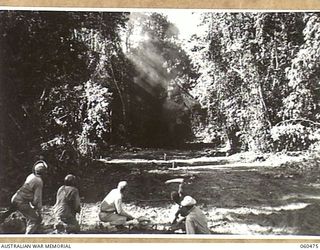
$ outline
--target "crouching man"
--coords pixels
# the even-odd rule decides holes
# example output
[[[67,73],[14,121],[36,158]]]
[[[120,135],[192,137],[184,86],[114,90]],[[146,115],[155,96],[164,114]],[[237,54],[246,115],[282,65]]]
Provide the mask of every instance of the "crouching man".
[[[56,220],[55,227],[58,232],[75,233],[80,232],[80,226],[76,218],[76,214],[80,212],[80,201],[79,192],[76,186],[76,176],[70,174],[65,177],[64,181],[64,185],[60,187],[57,193],[56,199],[56,203],[54,206],[54,212]]]
[[[189,234],[211,234],[207,224],[207,219],[204,213],[196,205],[196,200],[194,199],[190,196],[185,196],[183,200],[181,201],[181,205],[184,209],[182,213],[184,213],[182,215],[186,217],[185,223],[186,229],[186,233]]]
[[[174,218],[172,222],[171,223],[171,230],[174,231],[181,229],[181,230],[185,232],[185,217],[182,216],[183,214],[187,214],[183,211],[187,209],[181,206],[181,202],[183,199],[183,198],[178,192],[174,191],[172,192],[171,193],[171,200],[175,202],[174,208],[175,212]]]
[[[14,194],[11,200],[12,206],[13,207],[12,212],[15,209],[22,213],[26,220],[27,221],[26,234],[32,234],[36,232],[40,225],[42,221],[41,211],[42,209],[42,196],[43,182],[42,178],[47,171],[48,167],[45,161],[41,160],[35,163],[33,167],[33,173],[28,176],[25,181],[21,188]]]
[[[121,181],[120,183],[119,181],[117,188],[113,189],[109,193],[104,199],[101,204],[100,207],[99,219],[104,222],[108,222],[112,225],[120,227],[124,225],[129,224],[131,224],[127,222],[134,219],[134,217],[125,211],[122,206],[122,200],[123,194],[127,185],[127,181]]]

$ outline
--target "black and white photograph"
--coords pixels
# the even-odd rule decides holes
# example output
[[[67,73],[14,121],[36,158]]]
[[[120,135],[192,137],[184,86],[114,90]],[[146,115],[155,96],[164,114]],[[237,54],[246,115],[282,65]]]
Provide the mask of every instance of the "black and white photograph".
[[[210,239],[220,235],[235,236],[320,236],[320,11],[277,11],[164,9],[47,9],[41,8],[25,9],[1,8],[0,16],[0,234],[74,235],[168,235],[175,237],[201,235]]]

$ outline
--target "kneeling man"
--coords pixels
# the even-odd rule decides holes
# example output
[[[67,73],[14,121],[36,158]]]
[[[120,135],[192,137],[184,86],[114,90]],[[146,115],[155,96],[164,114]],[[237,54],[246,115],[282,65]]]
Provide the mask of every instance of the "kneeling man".
[[[186,224],[186,233],[189,234],[211,234],[211,233],[208,227],[207,220],[206,216],[200,208],[196,206],[196,200],[194,199],[190,196],[185,196],[183,200],[181,201],[181,205],[184,209],[183,213],[182,215],[186,217],[185,226]]]
[[[100,207],[99,219],[104,222],[108,222],[112,225],[118,226],[127,224],[127,221],[133,220],[135,218],[134,217],[125,211],[122,206],[122,199],[124,191],[127,185],[127,181],[121,181],[120,183],[119,181],[117,188],[113,189],[109,193],[104,199],[101,204]]]
[[[57,193],[56,199],[56,203],[54,207],[54,211],[56,219],[56,223],[55,225],[56,229],[60,232],[64,231],[68,233],[78,233],[80,230],[80,226],[76,218],[76,213],[80,213],[80,201],[79,192],[76,186],[76,178],[73,174],[68,174],[64,180],[64,185],[60,187]]]

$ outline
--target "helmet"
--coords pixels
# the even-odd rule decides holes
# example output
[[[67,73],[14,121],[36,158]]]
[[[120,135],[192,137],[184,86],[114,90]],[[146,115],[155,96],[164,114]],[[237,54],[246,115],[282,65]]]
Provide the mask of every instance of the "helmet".
[[[64,184],[67,186],[75,186],[76,184],[76,177],[74,175],[70,174],[69,174],[65,177],[64,182]]]
[[[48,167],[48,166],[45,161],[41,160],[40,160],[36,162],[33,167],[34,173],[34,174],[42,176],[40,175],[42,175],[47,171]]]

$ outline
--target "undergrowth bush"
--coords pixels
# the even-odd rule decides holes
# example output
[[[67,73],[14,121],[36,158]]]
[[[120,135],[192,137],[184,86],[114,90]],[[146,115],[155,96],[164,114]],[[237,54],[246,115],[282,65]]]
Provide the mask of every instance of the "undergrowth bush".
[[[271,135],[274,145],[275,150],[278,151],[286,150],[287,151],[306,150],[313,147],[317,146],[319,149],[320,137],[320,129],[313,126],[307,126],[301,123],[297,123],[295,124],[283,124],[276,126],[271,129]]]

